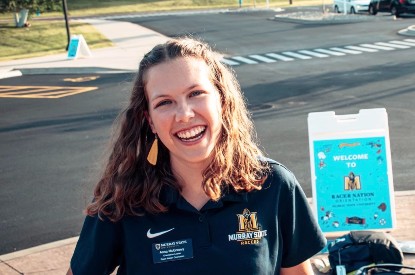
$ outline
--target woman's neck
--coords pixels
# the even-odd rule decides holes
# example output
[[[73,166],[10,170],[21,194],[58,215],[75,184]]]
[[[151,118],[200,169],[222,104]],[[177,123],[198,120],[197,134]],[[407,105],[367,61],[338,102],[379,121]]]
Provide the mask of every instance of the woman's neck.
[[[204,191],[202,186],[203,178],[203,172],[207,165],[195,163],[191,164],[176,161],[171,163],[173,173],[180,182],[182,189],[181,194],[195,209],[200,210],[209,200],[209,198]]]

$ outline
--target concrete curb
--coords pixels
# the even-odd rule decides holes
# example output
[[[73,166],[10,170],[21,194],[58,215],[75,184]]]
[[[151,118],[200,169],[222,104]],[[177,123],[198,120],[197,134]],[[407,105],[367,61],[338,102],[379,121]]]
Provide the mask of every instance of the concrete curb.
[[[403,29],[397,32],[399,33],[399,34],[407,36],[415,36],[415,25],[413,25],[406,28],[407,29]]]
[[[61,68],[24,68],[18,69],[21,71],[22,75],[29,75],[52,74],[105,74],[126,73],[133,73],[136,71],[132,70],[126,70],[110,68],[96,67],[63,67]]]
[[[135,73],[135,70],[125,70],[113,68],[91,67],[64,67],[60,68],[22,68],[10,71],[0,72],[0,79],[4,79],[13,77],[17,77],[25,75],[39,75],[46,74],[50,75],[67,74],[112,74],[131,73]]]
[[[276,21],[291,23],[303,24],[308,25],[314,25],[337,24],[344,24],[355,23],[379,21],[380,19],[376,17],[368,17],[367,15],[359,14],[347,14],[347,15],[331,13],[326,13],[319,11],[313,11],[315,12],[292,13],[280,13],[269,19],[269,20]]]
[[[29,255],[47,250],[72,244],[76,243],[78,241],[79,237],[72,237],[74,238],[70,238],[42,245],[10,253],[2,255],[0,255],[0,263],[3,262],[9,261],[13,259],[24,257],[28,255]]]

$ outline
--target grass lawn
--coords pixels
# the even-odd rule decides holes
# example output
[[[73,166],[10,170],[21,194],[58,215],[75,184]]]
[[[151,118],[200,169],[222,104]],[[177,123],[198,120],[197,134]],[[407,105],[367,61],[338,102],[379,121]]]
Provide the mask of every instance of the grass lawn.
[[[30,28],[15,28],[14,24],[6,22],[4,23],[0,23],[0,61],[1,61],[47,55],[49,54],[64,53],[67,45],[67,35],[64,21],[35,21]],[[92,48],[107,47],[112,45],[112,43],[92,26],[85,23],[75,22],[77,23],[71,22],[71,33],[82,34],[87,42],[89,47]]]

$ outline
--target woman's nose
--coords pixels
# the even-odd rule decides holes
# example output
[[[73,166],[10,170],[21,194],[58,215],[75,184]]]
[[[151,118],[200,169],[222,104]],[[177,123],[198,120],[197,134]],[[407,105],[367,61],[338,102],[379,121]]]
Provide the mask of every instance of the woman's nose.
[[[181,103],[177,105],[176,116],[176,121],[179,122],[187,122],[192,118],[194,117],[194,113],[193,108],[190,104],[186,103]]]

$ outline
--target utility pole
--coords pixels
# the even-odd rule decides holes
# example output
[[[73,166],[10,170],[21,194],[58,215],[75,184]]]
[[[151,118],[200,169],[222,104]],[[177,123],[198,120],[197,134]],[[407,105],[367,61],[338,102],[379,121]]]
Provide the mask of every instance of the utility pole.
[[[68,51],[70,40],[70,35],[71,37],[70,32],[69,23],[67,13],[67,5],[66,0],[62,0],[63,9],[64,13],[65,21],[67,36],[67,42],[66,51]]]

